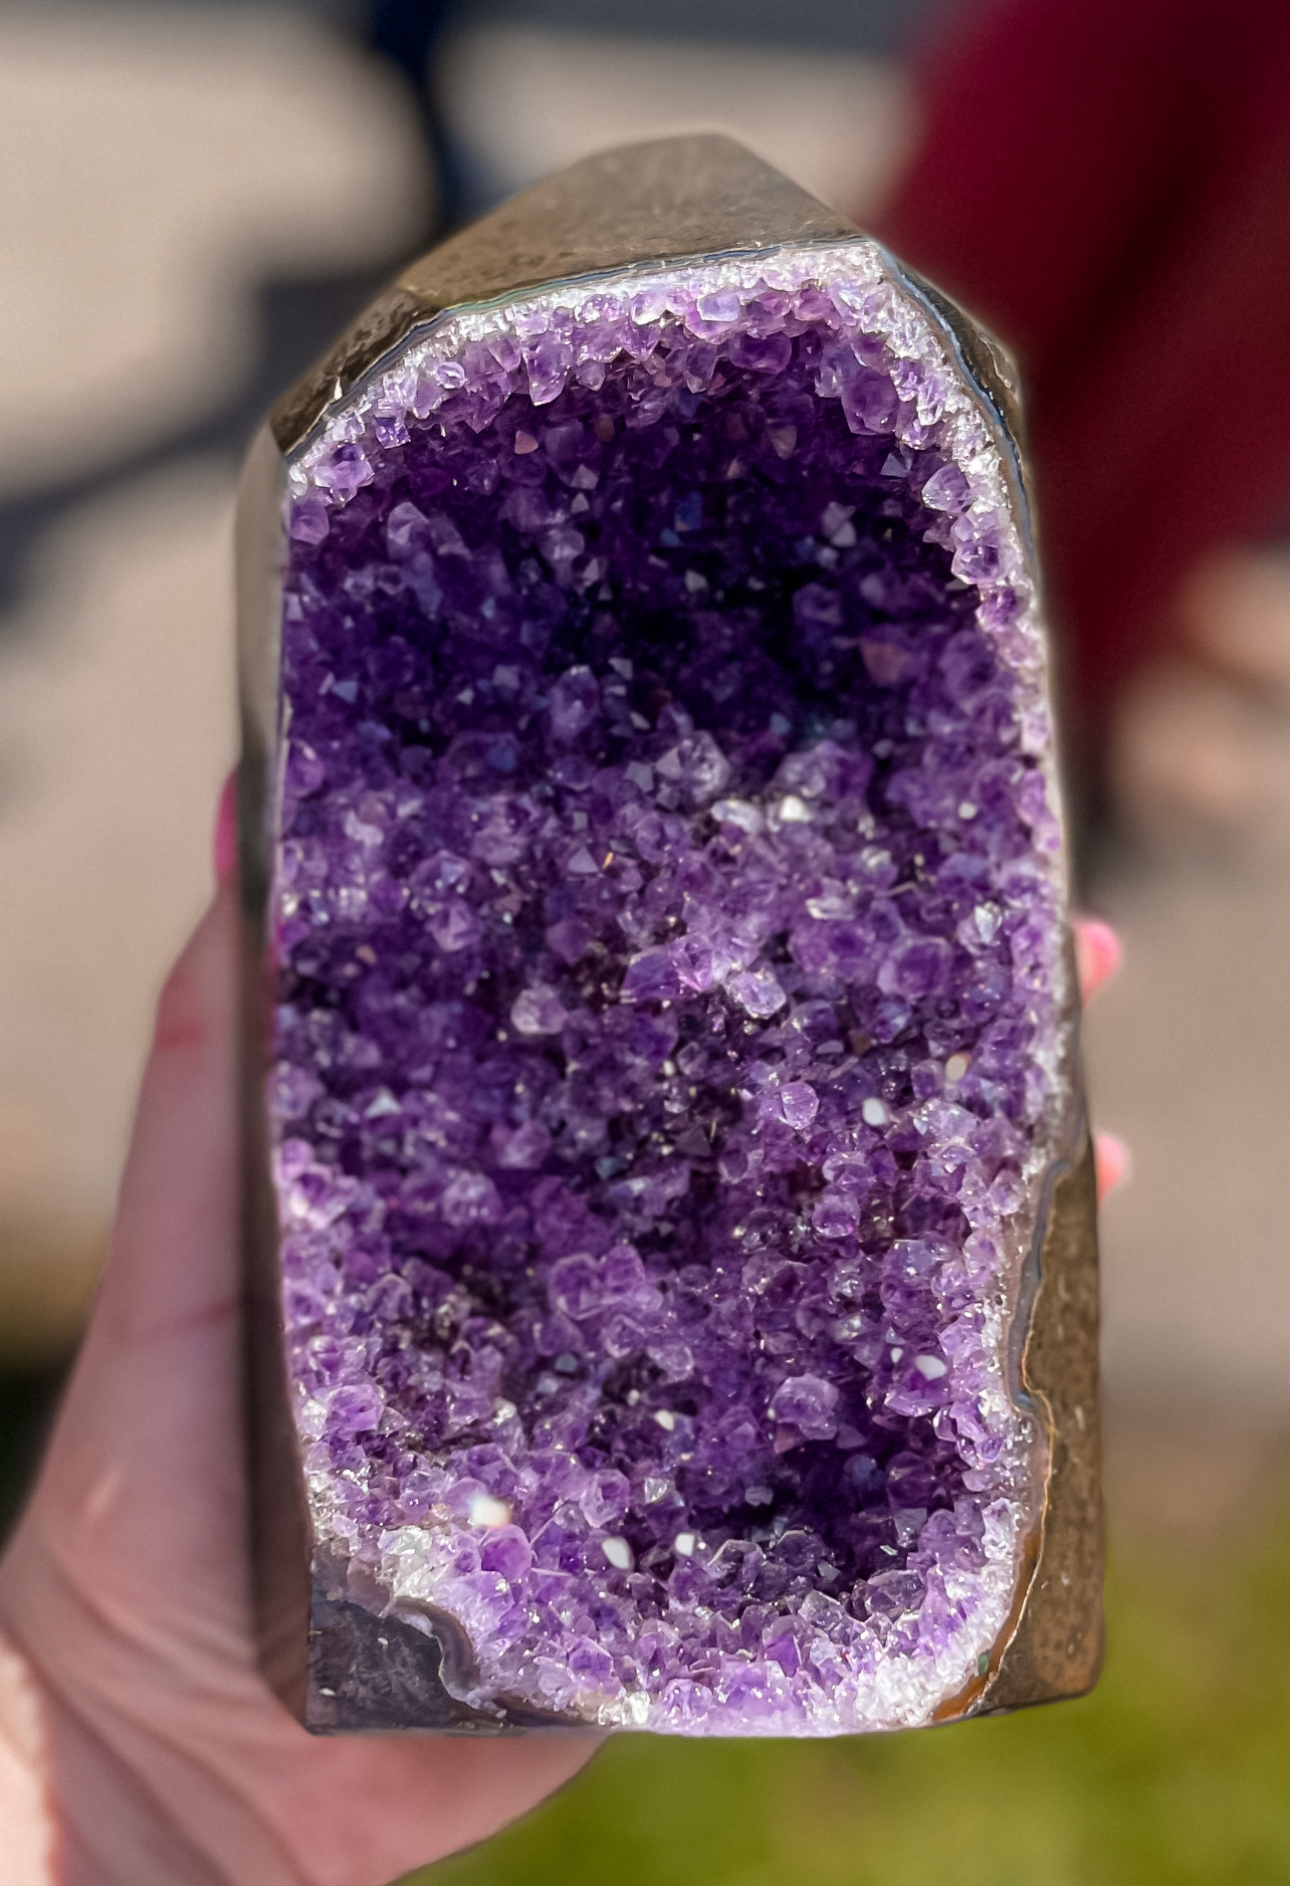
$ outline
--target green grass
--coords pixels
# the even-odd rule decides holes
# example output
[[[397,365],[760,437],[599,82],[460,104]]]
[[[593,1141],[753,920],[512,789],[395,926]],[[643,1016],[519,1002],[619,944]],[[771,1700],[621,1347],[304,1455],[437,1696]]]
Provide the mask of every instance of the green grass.
[[[1181,1552],[1138,1544],[1115,1555],[1107,1591],[1108,1651],[1103,1681],[1091,1698],[931,1732],[824,1743],[682,1743],[644,1737],[618,1737],[559,1797],[483,1846],[415,1875],[415,1886],[1233,1886],[1284,1886],[1290,1879],[1290,1514],[1287,1508],[1252,1545]]]

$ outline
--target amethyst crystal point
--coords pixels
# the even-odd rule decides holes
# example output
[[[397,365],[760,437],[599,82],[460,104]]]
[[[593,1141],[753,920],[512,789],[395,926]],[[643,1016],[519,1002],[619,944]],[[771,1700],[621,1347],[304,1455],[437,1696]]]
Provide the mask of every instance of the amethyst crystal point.
[[[1033,571],[1010,441],[954,330],[879,248],[845,229],[804,238],[792,222],[778,241],[694,240],[694,259],[608,267],[417,317],[288,444],[277,701],[265,737],[272,1015],[266,1125],[274,1218],[260,1395],[289,1401],[285,1509],[303,1486],[302,1539],[315,1582],[307,1721],[321,1728],[579,1723],[686,1733],[815,1734],[902,1726],[1084,1685],[1095,1653],[1088,1565],[1073,1626],[1068,1562],[1034,1565],[1041,1539],[1088,1561],[1087,1487],[1055,1506],[1060,1366],[1043,1382],[1021,1360],[1046,1214],[1053,1265],[1068,1260],[1048,1195],[1076,1128],[1060,826]],[[678,145],[681,169],[699,151],[755,180],[767,173],[717,140]],[[1063,1663],[1026,1612],[1056,1589]],[[1047,1349],[1083,1354],[1088,1316]]]

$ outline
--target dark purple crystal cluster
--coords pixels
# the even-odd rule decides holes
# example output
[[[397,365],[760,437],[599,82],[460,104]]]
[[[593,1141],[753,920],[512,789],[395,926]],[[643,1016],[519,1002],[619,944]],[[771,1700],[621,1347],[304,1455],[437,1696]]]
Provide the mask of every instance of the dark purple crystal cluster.
[[[283,623],[283,763],[274,902],[280,986],[272,1086],[291,1373],[318,1537],[400,1616],[454,1619],[463,1649],[451,1681],[474,1708],[685,1732],[816,1733],[922,1721],[981,1670],[1014,1600],[1036,1435],[1008,1392],[1006,1337],[1040,1185],[1062,1129],[1062,887],[1033,596],[1001,455],[974,395],[926,318],[887,286],[868,244],[845,251],[517,303],[415,348],[318,444],[296,478]]]

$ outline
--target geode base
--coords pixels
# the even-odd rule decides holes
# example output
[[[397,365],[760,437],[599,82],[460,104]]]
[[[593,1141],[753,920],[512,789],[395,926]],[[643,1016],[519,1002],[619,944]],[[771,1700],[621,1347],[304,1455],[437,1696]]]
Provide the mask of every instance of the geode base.
[[[276,412],[247,469],[242,524],[251,1454],[264,1667],[313,1730],[635,1728],[675,1733],[820,1734],[900,1727],[1079,1692],[1094,1679],[1099,1645],[1094,1203],[1082,1113],[1045,653],[1006,363],[968,321],[872,243],[724,139],[681,139],[580,164],[433,252]]]

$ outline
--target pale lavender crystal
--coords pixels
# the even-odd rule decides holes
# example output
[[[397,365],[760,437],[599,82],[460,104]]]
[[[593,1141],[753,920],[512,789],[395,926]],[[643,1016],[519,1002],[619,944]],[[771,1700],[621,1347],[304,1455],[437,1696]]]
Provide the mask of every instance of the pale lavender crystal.
[[[1006,1342],[1019,1265],[1063,1118],[1062,886],[1032,588],[1000,454],[943,342],[864,246],[530,298],[449,324],[368,388],[296,468],[283,625],[285,744],[274,901],[279,972],[273,1087],[289,1354],[316,1529],[398,1616],[429,1603],[461,1624],[475,1663],[447,1679],[468,1704],[673,1731],[813,1733],[923,1721],[981,1668],[1012,1604],[1035,1434],[1008,1392]]]

